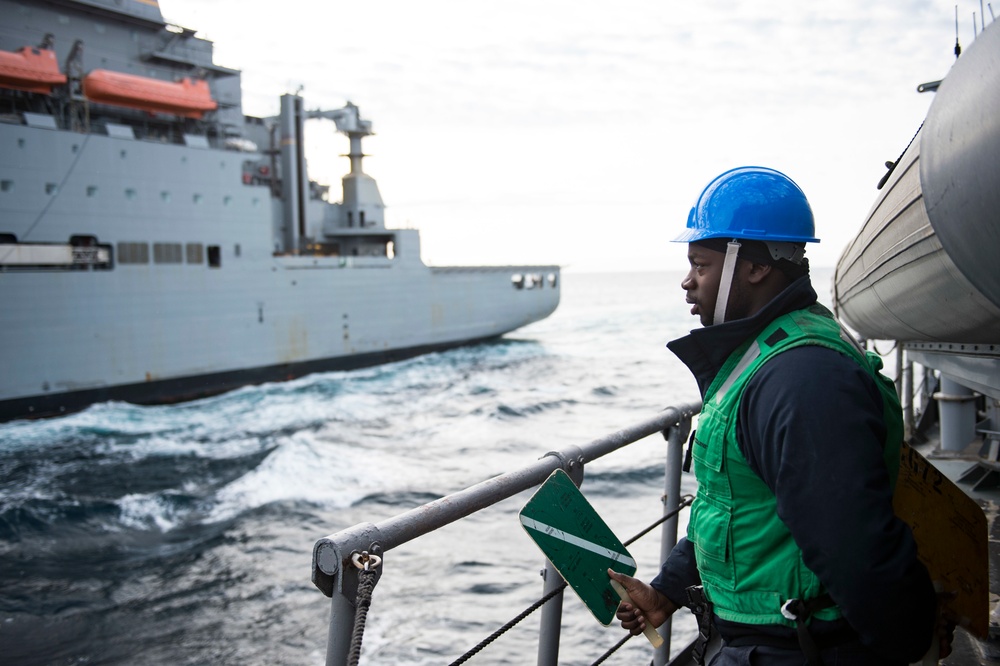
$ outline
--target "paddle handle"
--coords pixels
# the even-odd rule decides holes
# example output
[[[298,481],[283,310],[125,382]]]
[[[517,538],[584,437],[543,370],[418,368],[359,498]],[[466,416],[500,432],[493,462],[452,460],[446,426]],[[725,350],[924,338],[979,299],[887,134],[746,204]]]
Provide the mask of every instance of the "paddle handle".
[[[660,648],[663,644],[663,639],[656,631],[647,621],[642,632],[654,648]],[[613,579],[609,579],[612,587],[618,595],[622,601],[635,607],[635,605],[628,593],[620,583]]]

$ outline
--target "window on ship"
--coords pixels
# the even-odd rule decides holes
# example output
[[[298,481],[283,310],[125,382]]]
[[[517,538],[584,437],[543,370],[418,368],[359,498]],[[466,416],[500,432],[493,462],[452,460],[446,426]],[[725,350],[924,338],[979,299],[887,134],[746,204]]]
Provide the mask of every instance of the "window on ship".
[[[221,248],[217,245],[211,245],[207,247],[208,266],[212,268],[217,268],[221,267]]]

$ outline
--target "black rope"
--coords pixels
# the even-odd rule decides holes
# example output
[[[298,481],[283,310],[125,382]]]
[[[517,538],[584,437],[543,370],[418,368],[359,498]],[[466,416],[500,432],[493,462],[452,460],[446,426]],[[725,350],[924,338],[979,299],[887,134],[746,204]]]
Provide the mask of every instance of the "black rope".
[[[684,495],[676,509],[666,514],[643,530],[635,535],[627,541],[622,544],[628,546],[642,537],[667,520],[678,515],[680,511],[690,505],[693,501],[694,497],[690,495]]]
[[[618,650],[629,640],[634,636],[629,633],[617,643],[609,649],[597,660],[593,662],[591,666],[598,666],[601,664]]]
[[[456,666],[465,662],[470,658],[479,652],[525,618],[550,600],[568,586],[564,580],[558,587],[554,589],[537,601],[516,617],[508,622],[496,631],[449,665],[450,666]]]
[[[563,581],[558,587],[552,590],[521,613],[453,662],[448,666],[457,666],[464,663],[532,613],[550,600],[567,587],[567,583]],[[653,529],[667,520],[679,514],[680,511],[690,505],[693,501],[693,496],[685,495],[676,509],[668,513],[635,535],[622,545],[627,546],[649,533]],[[633,636],[629,634],[606,652],[594,665],[599,664],[616,651]]]
[[[359,572],[359,581],[355,617],[350,649],[347,662],[349,666],[357,666],[359,662],[362,641],[366,622],[367,614],[371,604],[371,595],[377,581],[377,576],[374,569],[364,569]]]

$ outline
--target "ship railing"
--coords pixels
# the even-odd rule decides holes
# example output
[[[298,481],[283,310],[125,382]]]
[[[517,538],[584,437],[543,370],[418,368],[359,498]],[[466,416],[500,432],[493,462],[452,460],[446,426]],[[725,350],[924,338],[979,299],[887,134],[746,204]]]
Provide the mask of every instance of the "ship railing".
[[[691,418],[701,410],[698,402],[669,407],[651,418],[586,444],[550,452],[535,462],[492,478],[377,523],[360,523],[318,540],[313,549],[312,579],[314,584],[332,601],[327,648],[327,665],[334,666],[357,662],[359,646],[357,631],[367,613],[367,605],[357,614],[359,582],[365,576],[364,589],[374,585],[383,570],[380,564],[391,550],[540,484],[556,469],[563,469],[578,485],[582,482],[584,465],[654,434],[662,433],[667,442],[665,461],[665,488],[661,534],[661,561],[676,544],[679,511],[683,502],[680,490],[684,445],[690,432]],[[541,666],[555,666],[558,658],[564,582],[550,562],[545,561],[543,596],[551,595],[552,602],[542,606],[537,663]],[[669,620],[657,630],[664,639],[663,646],[653,651],[653,664],[662,666],[669,661],[671,626]],[[368,566],[369,562],[375,562],[373,579]]]

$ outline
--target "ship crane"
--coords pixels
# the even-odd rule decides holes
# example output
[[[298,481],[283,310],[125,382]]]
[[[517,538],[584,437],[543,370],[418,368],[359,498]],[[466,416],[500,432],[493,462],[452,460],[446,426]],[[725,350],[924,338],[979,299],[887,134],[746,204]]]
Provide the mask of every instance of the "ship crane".
[[[373,135],[371,121],[361,119],[359,109],[355,104],[348,101],[344,108],[333,110],[315,110],[306,112],[306,118],[311,119],[325,119],[334,121],[338,130],[346,134],[357,133],[361,136]]]
[[[350,160],[350,172],[342,178],[343,194],[337,227],[349,229],[384,229],[384,205],[375,180],[363,172],[362,161],[365,156],[362,150],[361,143],[362,138],[374,134],[371,121],[362,119],[358,107],[349,101],[343,108],[334,110],[322,110],[306,111],[304,115],[306,119],[326,119],[334,122],[338,131],[349,137],[350,149],[347,156]]]
[[[361,138],[374,134],[371,121],[362,119],[358,107],[349,101],[344,108],[333,110],[319,110],[307,111],[305,115],[306,119],[324,119],[333,121],[338,131],[348,136],[350,143],[350,152],[347,156],[350,158],[351,174],[363,174],[361,161],[364,156],[361,147]]]
[[[281,171],[284,185],[281,190],[284,212],[281,252],[296,254],[320,237],[341,236],[354,230],[384,230],[384,205],[375,180],[363,172],[362,161],[365,156],[361,146],[361,138],[373,134],[371,121],[362,119],[358,107],[349,102],[341,109],[308,111],[303,108],[302,97],[296,94],[286,94],[281,99],[281,115],[279,119]],[[334,122],[338,131],[346,135],[350,142],[350,172],[342,178],[343,192],[342,203],[332,212],[322,212],[322,232],[315,225],[321,222],[313,210],[314,225],[309,225],[309,184],[303,148],[304,122],[308,119],[326,119]]]

